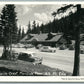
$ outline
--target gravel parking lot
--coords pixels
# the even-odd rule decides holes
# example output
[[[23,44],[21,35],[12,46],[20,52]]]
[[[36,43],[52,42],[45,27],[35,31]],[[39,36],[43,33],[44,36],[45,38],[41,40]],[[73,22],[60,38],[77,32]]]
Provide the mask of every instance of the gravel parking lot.
[[[34,48],[27,48],[29,49],[21,48],[15,48],[13,49],[17,52],[24,52],[28,53],[32,52],[37,53],[35,54],[39,57],[43,57],[43,61],[42,64],[45,65],[46,65],[52,68],[59,68],[59,69],[67,71],[72,73],[73,71],[74,57],[74,51],[72,50],[67,50],[69,49],[63,50],[56,49],[56,52],[54,53],[45,52],[41,52],[38,50]],[[84,75],[84,65],[83,67],[84,64],[84,60],[83,62],[84,58],[84,54],[80,54],[80,73],[83,77]],[[0,56],[2,52],[2,48],[0,48]]]

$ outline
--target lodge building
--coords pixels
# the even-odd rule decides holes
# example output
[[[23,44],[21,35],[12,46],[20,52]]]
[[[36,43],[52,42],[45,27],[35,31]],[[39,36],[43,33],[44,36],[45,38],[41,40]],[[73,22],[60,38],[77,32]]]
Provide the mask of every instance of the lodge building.
[[[41,44],[46,45],[44,46],[49,46],[56,47],[57,44],[66,44],[67,42],[68,41],[64,38],[62,33],[49,33],[51,34],[47,33],[42,33],[44,34],[29,34],[24,37],[20,42],[20,43],[24,43],[25,45],[25,43],[30,44],[32,44],[36,46],[36,45]]]

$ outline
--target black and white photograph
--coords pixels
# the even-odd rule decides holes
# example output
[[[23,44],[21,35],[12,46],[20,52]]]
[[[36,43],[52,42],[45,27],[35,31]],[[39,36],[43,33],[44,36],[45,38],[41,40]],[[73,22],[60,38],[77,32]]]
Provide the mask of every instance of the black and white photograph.
[[[84,76],[84,4],[40,4],[42,3],[38,4],[7,4],[3,3],[5,4],[0,4],[0,76],[33,76],[31,77],[38,76],[56,76],[54,77],[61,76]]]

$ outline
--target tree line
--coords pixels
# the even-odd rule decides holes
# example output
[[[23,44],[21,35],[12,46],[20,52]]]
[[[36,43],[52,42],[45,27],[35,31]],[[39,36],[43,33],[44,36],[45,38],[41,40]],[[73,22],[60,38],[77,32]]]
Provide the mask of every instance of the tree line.
[[[76,18],[77,19],[76,15],[77,15],[76,11],[75,13],[70,12],[68,16],[64,17],[60,18],[62,19],[57,19],[55,18],[56,14],[54,11],[51,15],[54,17],[54,18],[52,22],[51,21],[45,24],[41,24],[40,27],[38,23],[37,25],[35,21],[34,20],[33,25],[30,24],[30,20],[28,26],[27,34],[30,33],[34,34],[47,33],[51,33],[49,32],[55,33],[59,33],[59,32],[64,34],[65,37],[70,37],[70,39],[75,39],[75,32],[74,34],[75,30],[74,24],[75,26],[77,22]],[[84,23],[84,18],[83,13],[84,15],[84,9],[82,9],[80,15],[81,16],[83,17],[80,18],[80,22]],[[84,25],[80,25],[80,33],[84,33],[84,27],[83,29]]]

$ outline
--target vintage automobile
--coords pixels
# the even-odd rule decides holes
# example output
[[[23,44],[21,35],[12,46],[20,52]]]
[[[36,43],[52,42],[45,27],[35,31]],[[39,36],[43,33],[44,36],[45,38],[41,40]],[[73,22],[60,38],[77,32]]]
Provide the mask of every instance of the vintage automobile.
[[[35,46],[31,44],[27,44],[23,47],[27,49],[28,48],[33,48]]]
[[[43,58],[41,57],[36,56],[36,53],[22,53],[22,51],[19,55],[18,59],[26,61],[31,62],[34,64],[42,64],[42,62]]]
[[[51,46],[44,46],[39,50],[42,52],[54,52],[52,53],[56,52],[56,49],[54,48],[49,47]]]
[[[43,57],[42,59],[42,57],[40,58],[36,57],[32,57],[30,58],[34,60],[33,64],[35,65],[36,64],[42,64]]]
[[[12,44],[12,47],[15,48],[24,48],[25,45],[20,43],[16,43],[18,44]]]
[[[30,54],[30,60],[31,58],[33,60],[33,64],[42,64],[42,62],[43,58],[41,57],[39,57],[35,54],[37,53],[30,53],[29,56]]]
[[[84,48],[82,46],[80,49],[80,54],[84,54]]]
[[[63,50],[67,49],[67,46],[63,44],[63,46],[62,44],[59,48],[59,50]]]
[[[42,44],[38,44],[36,47],[36,49],[40,49],[43,45]]]

